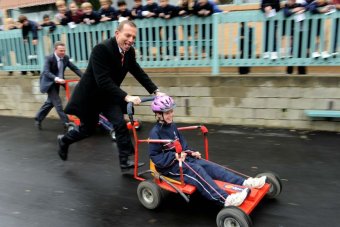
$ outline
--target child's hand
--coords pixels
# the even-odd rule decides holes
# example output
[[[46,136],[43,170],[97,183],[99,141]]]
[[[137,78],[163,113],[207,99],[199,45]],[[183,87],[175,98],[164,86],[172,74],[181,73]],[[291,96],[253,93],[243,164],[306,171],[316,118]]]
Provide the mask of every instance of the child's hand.
[[[181,162],[185,161],[185,159],[187,155],[185,152],[181,152],[180,156],[178,153],[175,154],[176,158],[178,161],[183,161]]]
[[[201,153],[197,151],[196,152],[192,152],[191,155],[196,158],[199,159],[201,159]]]

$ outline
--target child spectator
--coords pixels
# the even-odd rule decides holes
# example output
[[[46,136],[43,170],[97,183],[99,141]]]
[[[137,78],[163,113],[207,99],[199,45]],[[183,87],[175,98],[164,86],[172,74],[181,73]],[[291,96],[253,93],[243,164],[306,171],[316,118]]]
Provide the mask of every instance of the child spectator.
[[[183,177],[184,183],[196,186],[198,192],[205,198],[221,206],[237,206],[241,205],[248,195],[249,188],[262,188],[266,181],[266,177],[254,178],[247,178],[241,177],[230,171],[216,164],[201,158],[200,152],[191,149],[173,121],[175,104],[172,98],[168,96],[156,96],[152,103],[151,108],[155,115],[157,122],[150,132],[149,138],[158,140],[163,139],[177,141],[179,142],[183,150],[180,154],[176,153],[174,143],[172,142],[165,144],[149,143],[149,154],[152,161],[155,165],[157,171],[166,176],[176,180],[180,180],[180,172],[179,162],[182,162]],[[230,195],[216,184],[214,180],[219,180],[246,187],[241,191]]]
[[[294,22],[291,24],[291,28],[290,35],[291,33],[290,39],[291,47],[291,51],[293,51],[294,47],[294,43],[293,38],[297,33],[298,35],[298,41],[299,39],[298,46],[298,53],[297,57],[300,58],[302,57],[302,48],[303,42],[302,44],[303,38],[303,25],[304,21],[296,22],[292,21]],[[305,4],[296,3],[296,0],[288,0],[284,7],[284,14],[288,19],[288,17],[304,13],[305,11]],[[298,74],[306,74],[306,67],[304,66],[298,66]],[[288,66],[287,69],[287,74],[292,74],[293,72],[293,66]]]
[[[28,36],[30,31],[32,34],[32,43],[33,45],[37,45],[38,41],[38,32],[39,26],[37,23],[27,19],[27,17],[23,15],[20,15],[18,19],[18,20],[22,25],[22,33],[24,41],[27,42],[28,40]]]
[[[127,9],[127,5],[125,1],[126,0],[119,0],[117,3],[118,9],[117,14],[117,18],[120,19],[122,17],[126,19],[131,19],[131,11]]]
[[[178,15],[181,16],[188,16],[192,14],[193,12],[193,10],[194,2],[192,2],[188,0],[181,0],[179,4],[179,10]]]
[[[158,8],[158,14],[159,18],[162,18],[168,20],[177,16],[178,16],[178,7],[169,4],[168,0],[160,0],[160,4]],[[166,26],[165,29],[165,35],[164,39],[166,46],[167,51],[166,55],[170,55],[170,53],[169,44],[173,46],[173,51],[172,55],[177,57],[177,52],[176,45],[174,45],[174,43],[177,39],[177,35],[176,26]],[[165,57],[168,58],[168,56]]]
[[[117,20],[117,13],[115,9],[110,5],[112,5],[112,1],[110,0],[100,0],[100,3],[101,7],[98,12],[100,18],[100,22],[111,21]]]
[[[198,0],[195,4],[193,10],[193,14],[198,16],[201,17],[207,17],[212,15],[213,13],[213,5],[207,0]],[[208,28],[206,24],[202,24],[201,27],[202,28],[201,32],[203,41],[202,42],[203,52],[205,52],[207,47],[206,45],[206,41],[208,41],[209,45],[209,55],[211,58],[212,54],[212,26],[211,22],[208,26]]]
[[[51,22],[50,18],[48,14],[45,14],[43,17],[43,22],[39,25],[42,27],[49,27],[49,31],[52,32],[56,29],[56,25],[52,20]]]
[[[325,0],[316,0],[314,1],[307,6],[308,10],[313,14],[322,14],[329,13],[334,7],[334,6],[327,4],[329,3]],[[325,49],[327,48],[322,48],[325,50],[320,50],[320,43],[321,25],[322,21],[321,19],[317,19],[317,30],[315,47],[314,51],[312,54],[312,58],[317,58],[321,56],[322,58],[326,58],[330,57],[330,54]],[[311,30],[311,23],[310,25],[310,32]],[[321,51],[321,55],[320,53]]]
[[[66,17],[65,13],[66,15],[67,9],[66,4],[64,0],[57,0],[56,3],[57,10],[58,12],[55,16],[55,21],[57,25],[61,24],[61,22],[65,17],[66,19]]]
[[[142,12],[143,6],[141,0],[134,0],[134,5],[131,11],[131,15],[132,19],[140,19],[144,18],[142,16]],[[139,34],[141,34],[140,32],[139,30]]]
[[[156,3],[152,0],[146,0],[147,4],[142,7],[142,18],[157,18],[158,16],[158,4]],[[147,43],[146,52],[147,56],[151,57],[149,47],[153,46],[155,45],[156,37],[156,28],[154,27],[152,28],[145,28],[146,38]],[[152,29],[151,34],[152,32],[152,37],[149,37],[149,29]]]
[[[81,9],[79,9],[78,4],[77,6],[76,2],[70,2],[69,5],[69,10],[65,13],[66,17],[62,19],[61,23],[62,25],[66,25],[70,23],[78,24],[82,22],[82,19],[83,13]]]
[[[91,25],[98,23],[100,20],[99,14],[97,14],[94,10],[93,12],[93,7],[91,3],[87,2],[86,2],[81,5],[82,12],[83,10],[82,22],[86,24]]]
[[[270,58],[274,60],[278,59],[277,48],[277,33],[278,21],[274,19],[274,28],[272,32],[274,33],[270,34],[269,33],[270,21],[266,19],[265,24],[265,45],[263,57],[264,59]],[[280,10],[280,0],[262,0],[261,3],[261,9],[267,18],[275,16],[278,11]],[[273,48],[269,46],[269,36],[272,36],[274,40],[273,43],[274,44]]]

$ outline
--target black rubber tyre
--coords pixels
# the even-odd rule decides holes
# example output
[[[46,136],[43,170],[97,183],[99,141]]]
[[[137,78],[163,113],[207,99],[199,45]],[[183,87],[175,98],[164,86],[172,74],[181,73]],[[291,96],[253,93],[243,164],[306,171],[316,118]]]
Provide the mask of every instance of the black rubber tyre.
[[[138,186],[137,191],[137,195],[139,200],[142,204],[142,205],[148,209],[152,210],[158,208],[160,205],[162,201],[162,197],[161,188],[155,183],[149,180],[144,180],[146,181],[142,181]]]
[[[110,134],[112,141],[116,141],[116,134],[114,130],[112,130],[111,129]]]
[[[218,214],[216,218],[216,223],[218,227],[250,227],[252,226],[252,222],[249,216],[244,211],[237,207],[233,206],[229,206],[224,208],[218,213]]]
[[[275,198],[281,193],[282,189],[282,183],[278,175],[272,172],[265,172],[257,175],[256,177],[266,176],[267,178],[266,182],[270,184],[271,186],[268,192],[267,193],[266,198],[270,199],[274,199]]]

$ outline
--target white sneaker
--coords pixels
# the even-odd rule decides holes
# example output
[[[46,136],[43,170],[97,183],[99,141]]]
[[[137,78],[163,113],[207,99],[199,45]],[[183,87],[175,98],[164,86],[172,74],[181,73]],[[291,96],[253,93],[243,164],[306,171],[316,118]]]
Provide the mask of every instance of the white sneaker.
[[[240,206],[244,201],[247,197],[250,190],[247,188],[246,188],[241,191],[242,192],[237,192],[233,194],[231,194],[226,198],[224,206]]]
[[[278,58],[278,53],[276,52],[272,52],[271,55],[271,60],[277,60]]]
[[[252,188],[258,188],[258,189],[263,187],[266,182],[266,176],[262,176],[258,178],[253,178],[251,177],[247,179],[244,181],[243,186],[249,187]]]
[[[312,58],[319,58],[321,56],[320,53],[316,52],[313,52],[312,54]]]
[[[323,51],[321,54],[321,57],[324,59],[329,58],[331,56],[327,51]]]
[[[263,54],[263,58],[266,59],[268,59],[270,56],[270,52],[264,52]]]

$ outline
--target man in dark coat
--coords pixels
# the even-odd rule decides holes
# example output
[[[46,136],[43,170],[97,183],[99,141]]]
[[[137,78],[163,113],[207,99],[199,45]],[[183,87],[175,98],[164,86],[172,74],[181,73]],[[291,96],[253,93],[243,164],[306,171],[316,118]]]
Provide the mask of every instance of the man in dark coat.
[[[134,44],[137,32],[136,25],[131,21],[126,20],[120,23],[114,37],[104,41],[93,48],[86,71],[80,81],[77,85],[69,102],[66,107],[65,112],[79,117],[81,124],[78,130],[72,130],[63,136],[58,136],[58,141],[59,147],[58,154],[63,161],[67,160],[68,150],[70,144],[83,139],[91,135],[95,130],[99,117],[99,113],[103,113],[113,125],[115,130],[118,148],[119,152],[120,166],[122,170],[128,169],[134,167],[134,163],[127,158],[134,154],[134,150],[124,117],[127,102],[132,102],[137,106],[141,101],[139,97],[129,95],[119,87],[129,71],[137,80],[150,94],[163,95],[156,86],[142,69],[136,61],[135,51],[132,45]]]
[[[82,72],[73,64],[69,61],[69,57],[65,53],[65,44],[59,41],[54,44],[55,49],[53,54],[46,57],[43,71],[40,77],[40,92],[48,94],[48,98],[37,113],[35,119],[35,125],[41,130],[41,123],[45,118],[53,107],[55,107],[57,112],[65,127],[69,121],[67,115],[64,113],[60,96],[59,95],[60,85],[65,84],[64,75],[65,68],[68,67],[80,77],[82,76]]]

